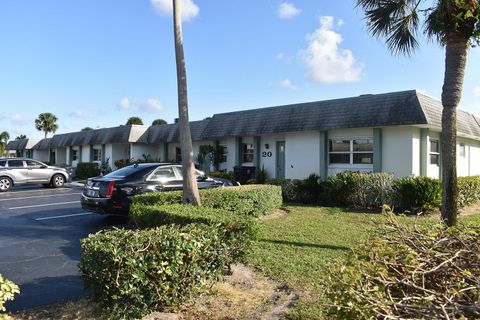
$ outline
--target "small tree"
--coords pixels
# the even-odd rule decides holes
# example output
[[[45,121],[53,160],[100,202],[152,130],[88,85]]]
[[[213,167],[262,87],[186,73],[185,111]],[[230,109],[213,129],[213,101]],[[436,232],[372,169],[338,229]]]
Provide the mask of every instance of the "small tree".
[[[143,125],[143,122],[141,118],[134,116],[132,117],[131,117],[127,120],[126,125]]]
[[[14,139],[17,140],[22,140],[27,138],[28,137],[24,134],[22,134],[18,136]]]
[[[0,156],[2,156],[4,155],[6,146],[8,141],[10,137],[8,132],[4,131],[0,133]]]
[[[168,124],[167,121],[166,121],[162,119],[157,119],[152,122],[152,126],[157,125],[163,125]]]
[[[44,132],[45,136],[46,139],[49,132],[55,133],[58,128],[58,124],[56,123],[58,119],[57,118],[54,114],[50,113],[41,113],[35,121],[35,126],[37,130],[42,131]]]
[[[93,128],[89,127],[85,127],[80,130],[82,131],[90,131],[95,130]]]

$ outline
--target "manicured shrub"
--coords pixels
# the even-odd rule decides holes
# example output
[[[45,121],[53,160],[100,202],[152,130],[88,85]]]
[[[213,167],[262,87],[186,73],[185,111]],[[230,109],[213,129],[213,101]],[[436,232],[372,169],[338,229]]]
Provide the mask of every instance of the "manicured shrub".
[[[326,190],[327,200],[332,205],[338,205],[351,206],[363,208],[379,209],[384,204],[391,204],[392,200],[394,175],[390,173],[378,173],[356,172],[344,171],[328,179],[326,185]]]
[[[76,179],[80,179],[83,180],[88,178],[95,177],[100,175],[100,169],[98,165],[98,163],[93,162],[91,163],[83,162],[78,164],[76,168],[75,175]]]
[[[19,288],[16,284],[11,281],[7,279],[3,278],[3,277],[0,273],[0,319],[4,320],[11,319],[8,315],[2,313],[6,311],[5,304],[8,301],[14,300],[14,295],[20,292]]]
[[[353,251],[346,260],[342,260],[330,265],[327,270],[330,281],[325,287],[328,300],[325,305],[330,306],[327,318],[333,319],[480,319],[480,270],[477,259],[480,255],[480,226],[470,226],[460,225],[454,228],[447,228],[443,225],[407,225],[399,221],[389,212],[386,226],[380,227],[377,233]]]
[[[323,200],[324,183],[320,182],[320,177],[315,174],[310,174],[308,178],[303,180],[297,179],[289,180],[291,179],[272,179],[267,181],[267,183],[280,186],[282,189],[282,194],[283,200],[287,202],[309,204],[321,203]]]
[[[215,172],[210,172],[209,171],[208,176],[220,178],[228,180],[234,182],[236,181],[236,179],[233,171],[224,172],[220,171],[213,171]]]
[[[220,275],[228,256],[228,244],[224,242],[223,231],[216,226],[210,226],[190,224],[183,227],[172,225],[143,230],[129,230],[121,229],[105,230],[89,236],[81,241],[82,255],[79,266],[86,286],[92,290],[93,297],[110,319],[127,319],[140,318],[144,315],[171,305],[177,305],[188,299]]]
[[[182,226],[190,224],[203,224],[216,227],[222,230],[222,234],[225,243],[228,247],[229,253],[227,263],[230,263],[244,256],[251,248],[252,241],[256,238],[258,229],[256,220],[251,217],[242,215],[237,215],[231,212],[225,210],[179,204],[167,205],[148,206],[140,204],[134,204],[131,209],[129,218],[132,224],[141,228],[147,228],[171,224],[181,225]]]
[[[439,208],[441,204],[441,190],[442,188],[440,180],[421,176],[411,176],[398,179],[395,180],[393,185],[394,195],[394,204],[398,211],[402,211],[406,210],[414,212],[428,212]]]
[[[457,181],[458,191],[458,203],[459,207],[464,207],[480,201],[480,176],[472,176],[470,177],[459,177]]]
[[[279,208],[282,204],[281,187],[270,185],[245,185],[245,186],[205,189],[199,190],[202,204],[203,207],[219,209],[230,211],[240,215],[255,216],[259,216],[270,212],[275,209]],[[166,192],[150,193],[134,197],[133,203],[152,205],[173,204],[182,202],[182,191],[173,191],[171,192]]]

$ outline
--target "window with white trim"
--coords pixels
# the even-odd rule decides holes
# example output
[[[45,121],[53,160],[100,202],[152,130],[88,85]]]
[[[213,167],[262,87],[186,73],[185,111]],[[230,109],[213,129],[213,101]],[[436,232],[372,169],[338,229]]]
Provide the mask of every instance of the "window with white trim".
[[[429,151],[430,164],[435,165],[439,165],[440,154],[439,153],[439,140],[437,139],[430,139],[430,153]]]
[[[254,156],[254,145],[252,144],[243,144],[243,162],[253,162]]]
[[[100,149],[93,149],[93,161],[101,161],[102,159],[102,150]]]
[[[78,159],[78,150],[74,149],[72,149],[72,161],[77,161]]]
[[[465,158],[466,154],[466,147],[464,143],[460,143],[459,148],[459,156]]]
[[[359,165],[369,165],[373,164],[373,139],[369,138],[347,139],[329,139],[329,164]]]
[[[227,162],[228,151],[228,147],[225,145],[219,145],[219,149],[221,156],[220,162],[222,163]]]

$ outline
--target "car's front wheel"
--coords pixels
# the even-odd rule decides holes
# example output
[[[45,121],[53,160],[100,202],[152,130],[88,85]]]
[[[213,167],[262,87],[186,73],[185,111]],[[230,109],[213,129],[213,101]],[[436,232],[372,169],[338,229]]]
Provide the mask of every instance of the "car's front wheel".
[[[63,175],[59,174],[56,174],[52,177],[51,182],[52,187],[56,188],[63,187],[65,183],[65,177]]]
[[[1,177],[0,180],[0,192],[4,192],[9,191],[12,187],[13,183],[11,179],[7,177]]]

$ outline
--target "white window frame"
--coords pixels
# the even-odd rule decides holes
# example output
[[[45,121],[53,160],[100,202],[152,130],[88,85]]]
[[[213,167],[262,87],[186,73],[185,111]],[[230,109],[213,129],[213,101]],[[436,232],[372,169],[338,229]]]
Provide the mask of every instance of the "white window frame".
[[[373,137],[332,137],[328,139],[328,165],[332,167],[373,167],[373,157],[374,153],[373,142]],[[330,140],[349,140],[349,151],[330,151]],[[354,143],[352,142],[356,140],[372,140],[372,151],[354,151],[353,148]],[[353,163],[354,154],[364,154],[367,153],[372,153],[372,163],[368,164],[360,163]],[[349,163],[330,163],[330,154],[349,154]]]
[[[459,157],[465,158],[466,156],[466,147],[465,143],[460,143],[459,146]]]
[[[92,157],[93,161],[102,161],[102,149],[97,148],[93,148],[93,153]],[[97,155],[95,154],[97,151]]]
[[[72,161],[78,161],[79,157],[79,150],[77,149],[72,149]]]
[[[255,147],[253,143],[243,143],[242,150],[242,162],[245,163],[250,163],[254,161],[255,153]],[[252,156],[251,157],[251,161],[246,161],[246,155]],[[246,152],[247,151],[249,152]]]
[[[429,141],[429,160],[428,158],[429,165],[435,165],[439,166],[440,164],[440,139],[436,138],[430,138]],[[435,141],[437,144],[437,150],[436,152],[432,151],[432,141]],[[432,155],[437,157],[437,163],[432,163]]]

